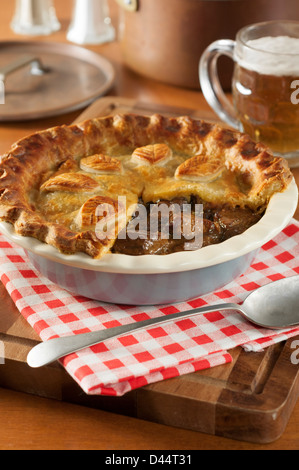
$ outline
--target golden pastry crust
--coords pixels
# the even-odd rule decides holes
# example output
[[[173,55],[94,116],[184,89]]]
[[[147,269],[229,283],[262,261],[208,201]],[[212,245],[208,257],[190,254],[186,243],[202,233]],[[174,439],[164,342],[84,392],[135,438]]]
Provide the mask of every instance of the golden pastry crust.
[[[191,158],[182,163],[177,169],[175,175],[176,179],[180,179],[193,181],[204,182],[210,182],[215,180],[220,177],[223,172],[225,168],[225,163],[224,158],[213,159],[209,159],[206,155],[199,155]]]
[[[163,165],[167,163],[172,157],[172,151],[168,145],[164,144],[156,144],[144,146],[135,150],[132,155],[132,161],[142,165]]]
[[[122,166],[121,162],[117,159],[106,155],[100,154],[102,155],[95,155],[81,159],[80,166],[81,170],[92,173],[99,174],[117,174],[122,172]]]
[[[91,207],[95,201],[90,199],[99,196],[108,197],[115,201],[119,195],[127,197],[126,218],[128,222],[140,197],[146,202],[172,198],[178,196],[188,197],[195,195],[209,202],[226,202],[235,206],[255,208],[265,207],[274,193],[284,191],[292,179],[292,175],[284,159],[275,156],[262,144],[253,142],[249,137],[236,131],[225,129],[218,125],[186,117],[170,118],[159,115],[147,116],[125,114],[89,120],[77,125],[55,127],[32,135],[16,143],[2,159],[0,166],[0,219],[13,224],[16,234],[34,237],[57,248],[64,253],[83,252],[94,258],[100,258],[112,248],[113,240],[107,238],[100,239],[95,232]],[[104,155],[121,163],[123,172],[99,174],[84,171],[80,164],[90,160],[96,155]],[[151,145],[151,165],[133,165],[132,156],[136,151],[145,159]],[[204,176],[217,174],[217,178],[204,179]],[[154,164],[164,159],[165,165]],[[206,160],[206,168],[201,164]],[[92,227],[87,225],[92,220]]]
[[[114,213],[118,214],[118,201],[114,199],[103,196],[95,196],[84,203],[80,210],[76,219],[76,223],[80,229],[87,229],[95,227],[98,222],[105,218],[109,220]],[[102,208],[101,212],[98,208]]]
[[[100,190],[99,184],[93,179],[85,175],[78,173],[74,173],[65,173],[57,175],[52,178],[48,180],[40,187],[40,191],[47,191],[52,192],[57,191],[76,192],[74,193],[83,192],[95,192],[96,190]]]

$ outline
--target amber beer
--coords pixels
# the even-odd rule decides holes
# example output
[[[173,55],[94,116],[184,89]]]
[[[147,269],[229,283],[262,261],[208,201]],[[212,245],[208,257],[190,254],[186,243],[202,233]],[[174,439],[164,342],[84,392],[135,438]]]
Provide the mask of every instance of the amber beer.
[[[299,150],[299,65],[298,61],[299,45],[299,38],[281,37],[266,37],[250,41],[247,45],[251,48],[251,54],[240,59],[235,67],[233,81],[233,98],[237,116],[243,127],[244,131],[257,141],[263,142],[271,148],[274,153],[284,155],[291,155]],[[256,58],[255,50],[259,50],[258,62]],[[261,51],[265,51],[264,61]]]
[[[199,71],[201,88],[207,101],[222,121],[226,122],[230,126],[247,133],[256,141],[265,143],[274,153],[286,157],[291,167],[299,166],[299,21],[274,20],[245,26],[237,34],[235,40],[223,39],[215,41],[204,51],[199,64]],[[232,84],[233,104],[223,90],[219,78],[217,67],[217,60],[222,55],[229,57],[235,62]]]

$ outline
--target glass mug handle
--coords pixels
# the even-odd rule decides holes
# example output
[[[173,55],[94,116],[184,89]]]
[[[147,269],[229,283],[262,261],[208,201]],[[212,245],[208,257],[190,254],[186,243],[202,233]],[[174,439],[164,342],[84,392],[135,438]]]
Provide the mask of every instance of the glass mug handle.
[[[199,64],[199,75],[202,92],[206,100],[211,107],[222,120],[232,127],[241,130],[241,123],[237,120],[234,108],[226,96],[220,83],[217,68],[217,63],[218,59],[221,55],[225,55],[234,60],[234,53],[236,42],[232,40],[228,40],[218,40],[210,44],[203,54]]]

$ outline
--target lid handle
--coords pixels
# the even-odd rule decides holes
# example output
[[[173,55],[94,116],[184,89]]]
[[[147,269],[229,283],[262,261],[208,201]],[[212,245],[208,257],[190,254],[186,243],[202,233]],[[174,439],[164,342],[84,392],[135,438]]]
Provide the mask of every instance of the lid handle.
[[[31,65],[31,75],[42,75],[50,71],[42,63],[40,59],[30,55],[25,55],[6,65],[0,68],[0,81],[4,82],[8,75],[28,65]]]

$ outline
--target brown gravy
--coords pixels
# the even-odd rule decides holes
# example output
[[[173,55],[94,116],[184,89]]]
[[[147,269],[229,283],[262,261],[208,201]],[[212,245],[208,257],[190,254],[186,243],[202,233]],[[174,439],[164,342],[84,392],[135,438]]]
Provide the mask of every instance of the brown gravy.
[[[240,234],[259,221],[263,215],[263,211],[254,211],[249,208],[231,207],[225,204],[221,205],[216,205],[201,201],[197,196],[191,199],[191,229],[194,234],[196,229],[195,208],[195,204],[203,204],[203,221],[202,228],[203,232],[202,247],[220,243],[232,237]],[[185,198],[176,198],[171,201],[162,200],[155,204],[145,204],[141,200],[138,206],[146,207],[147,223],[147,230],[142,231],[142,237],[132,238],[128,230],[125,237],[119,237],[115,243],[112,252],[115,253],[136,256],[153,254],[158,255],[164,255],[184,251],[192,246],[192,239],[186,239],[182,230],[182,236],[178,239],[173,236],[174,215],[170,211],[168,220],[169,234],[167,239],[164,235],[163,221],[159,220],[157,236],[151,238],[149,218],[152,208],[161,204],[175,204],[181,208],[181,217],[182,217],[184,205],[190,204]],[[137,219],[141,211],[137,209],[132,220]]]

